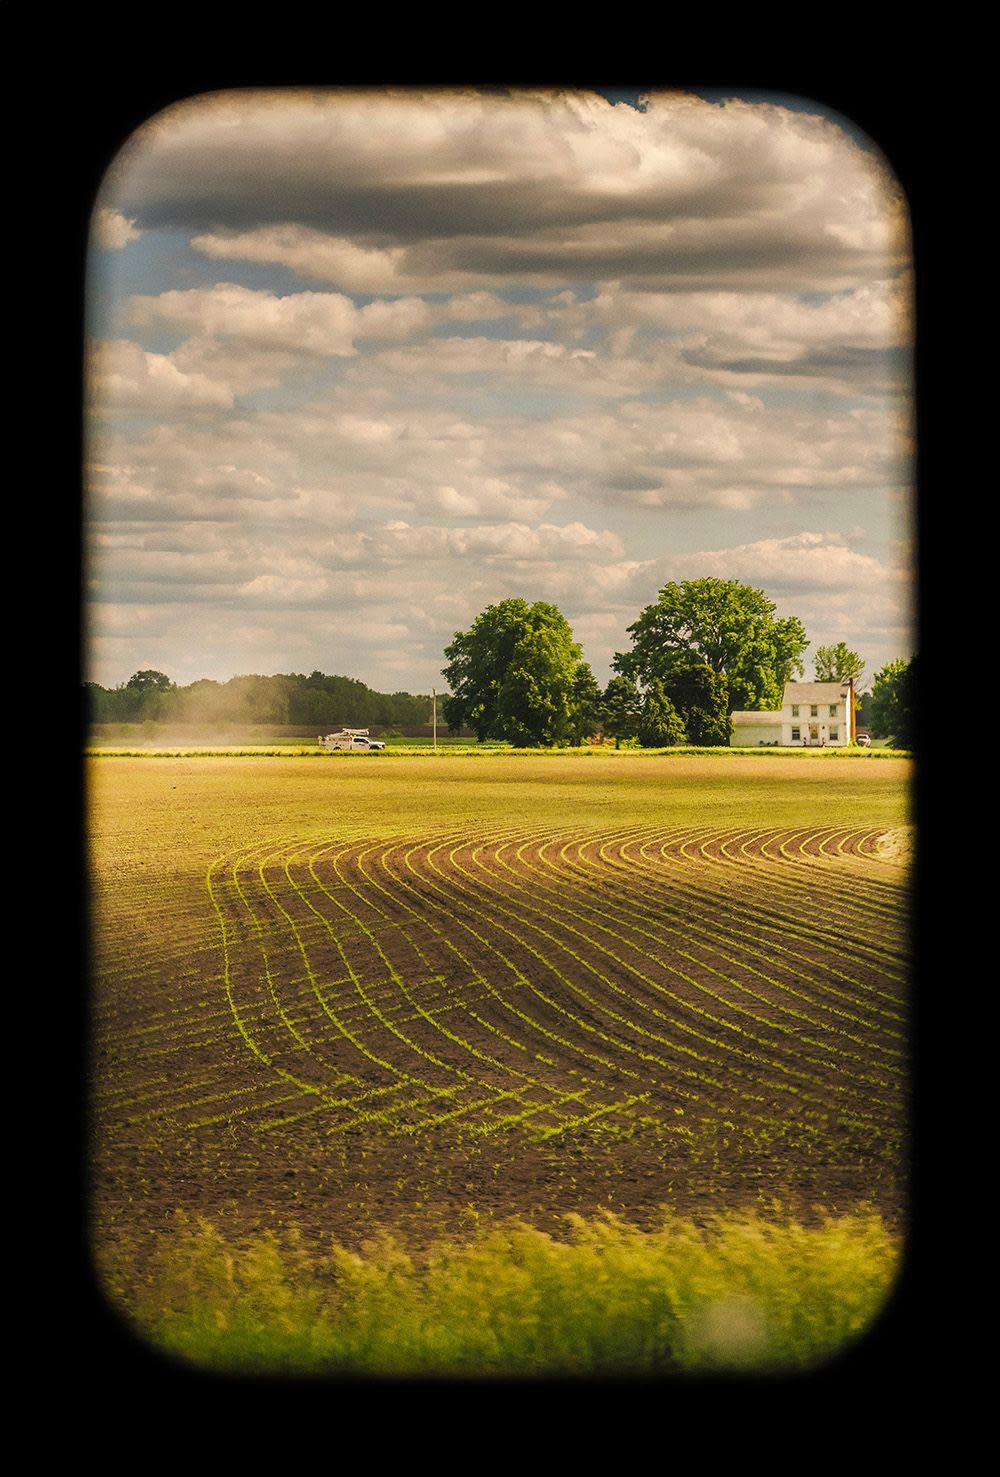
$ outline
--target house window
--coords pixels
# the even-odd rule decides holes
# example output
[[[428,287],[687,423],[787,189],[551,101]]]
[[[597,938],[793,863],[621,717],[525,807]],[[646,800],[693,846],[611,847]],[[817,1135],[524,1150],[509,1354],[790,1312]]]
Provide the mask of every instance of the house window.
[[[799,716],[799,705],[793,705],[791,710],[793,718]]]
[[[791,732],[791,737],[793,742],[799,742],[801,734],[799,726],[793,726]]]
[[[835,727],[831,727],[829,731],[829,736],[831,740],[839,740],[839,728]]]
[[[830,706],[829,713],[830,717],[834,718],[837,717],[837,706],[838,705],[834,704]]]
[[[810,710],[810,717],[818,717],[818,705],[811,705]]]

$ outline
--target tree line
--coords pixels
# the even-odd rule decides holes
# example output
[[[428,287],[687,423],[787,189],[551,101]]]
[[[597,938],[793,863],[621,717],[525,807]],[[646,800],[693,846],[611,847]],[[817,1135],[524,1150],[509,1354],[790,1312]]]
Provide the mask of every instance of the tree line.
[[[321,673],[235,676],[224,683],[205,678],[185,686],[176,685],[166,674],[150,669],[136,672],[128,681],[110,690],[92,682],[85,685],[91,723],[146,722],[197,724],[234,723],[301,726],[308,733],[342,725],[362,727],[414,727],[431,722],[431,694],[379,693],[358,679]]]
[[[443,715],[452,732],[472,730],[479,740],[506,740],[518,746],[577,745],[596,737],[648,747],[729,745],[734,710],[771,711],[781,708],[785,683],[804,673],[803,654],[810,642],[797,617],[780,617],[764,592],[736,581],[706,578],[665,585],[628,629],[632,647],[614,655],[611,680],[600,687],[566,618],[554,604],[511,597],[488,607],[446,647],[443,674],[452,692],[443,701]],[[223,683],[205,679],[180,687],[162,672],[144,669],[113,690],[87,683],[91,722],[245,723],[301,726],[306,733],[338,725],[391,728],[424,725],[431,720],[431,695],[380,694],[358,679],[321,673],[237,676]],[[874,675],[870,692],[861,695],[858,721],[902,748],[915,747],[916,658],[891,662]],[[814,680],[862,684],[866,664],[841,641],[815,651]]]
[[[451,729],[472,728],[479,740],[500,739],[527,746],[575,745],[595,736],[657,748],[683,744],[718,746],[729,745],[734,710],[774,711],[781,708],[785,683],[804,673],[803,654],[810,643],[802,624],[795,616],[780,618],[764,592],[735,581],[707,578],[665,585],[628,629],[632,649],[614,654],[612,679],[601,689],[564,615],[553,604],[510,598],[484,609],[466,632],[458,631],[445,653],[449,664],[442,670],[452,692],[443,705]],[[871,723],[877,736],[890,738],[901,747],[914,746],[915,662],[889,662],[875,677],[870,700]],[[816,650],[814,680],[861,684],[866,664],[842,642]]]

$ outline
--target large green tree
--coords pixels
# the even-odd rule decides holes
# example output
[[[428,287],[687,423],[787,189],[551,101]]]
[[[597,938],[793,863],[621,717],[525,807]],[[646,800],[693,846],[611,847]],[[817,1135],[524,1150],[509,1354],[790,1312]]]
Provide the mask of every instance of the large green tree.
[[[603,696],[604,731],[615,739],[615,747],[619,748],[622,740],[632,739],[637,736],[642,718],[643,699],[638,687],[631,678],[623,675],[617,675],[610,680]]]
[[[168,713],[170,701],[175,691],[175,685],[167,675],[155,669],[144,669],[132,674],[122,690],[121,702],[123,714],[134,721],[161,720]]]
[[[672,660],[663,687],[684,725],[689,744],[708,747],[729,745],[732,727],[729,711],[728,684],[725,675],[714,671],[707,663],[692,654],[680,653]]]
[[[669,694],[671,667],[682,657],[696,657],[726,681],[728,712],[741,709],[774,709],[780,707],[785,682],[803,671],[802,654],[809,643],[803,626],[795,616],[777,619],[775,606],[762,591],[736,581],[709,578],[664,585],[655,603],[645,608],[629,630],[633,643],[631,652],[615,654],[614,669],[645,684],[660,680]]]
[[[449,660],[442,672],[452,691],[443,708],[450,728],[473,727],[479,740],[502,737],[522,746],[548,745],[566,741],[573,734],[574,693],[583,654],[566,619],[554,605],[511,598],[485,608],[466,632],[459,631],[444,653]]]
[[[845,682],[853,678],[857,687],[865,670],[865,663],[859,654],[849,649],[842,640],[835,645],[817,647],[814,658],[814,673],[816,682]]]
[[[647,689],[644,695],[637,735],[640,745],[645,748],[658,748],[687,743],[685,727],[672,702],[665,692],[662,683],[654,681]]]
[[[174,685],[169,676],[157,670],[151,669],[144,669],[133,674],[126,684],[126,688],[131,691],[137,691],[143,693],[170,691]]]
[[[917,656],[910,660],[898,659],[887,664],[875,674],[871,699],[871,727],[875,736],[890,739],[897,748],[913,749],[916,745],[917,674]]]
[[[581,661],[574,674],[572,696],[572,707],[569,726],[571,740],[577,746],[600,730],[604,720],[603,695],[588,663]]]

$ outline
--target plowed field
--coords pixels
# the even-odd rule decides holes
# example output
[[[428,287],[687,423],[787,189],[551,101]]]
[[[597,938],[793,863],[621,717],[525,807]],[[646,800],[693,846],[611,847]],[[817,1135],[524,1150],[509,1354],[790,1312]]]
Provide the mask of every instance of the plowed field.
[[[531,793],[489,818],[389,833],[373,811],[370,834],[341,816],[325,835],[317,817],[265,836],[260,816],[244,842],[212,855],[182,890],[168,867],[158,896],[155,838],[112,859],[95,834],[93,1178],[100,1237],[179,1207],[252,1228],[296,1219],[309,1234],[361,1239],[379,1228],[451,1229],[460,1215],[551,1214],[604,1205],[636,1215],[668,1201],[686,1212],[776,1201],[799,1212],[874,1204],[892,1219],[900,1214],[906,1070],[907,878],[895,797],[873,824],[760,824],[761,797],[746,801],[753,823],[733,824],[740,797],[726,801],[726,824],[690,824],[697,806],[657,793],[656,803],[625,786],[608,825],[572,825],[569,805],[531,806]],[[153,789],[185,761],[152,776],[145,761],[112,760],[120,774],[136,764]],[[189,830],[192,861],[206,852],[194,809]],[[782,823],[795,811],[787,797],[770,808]]]

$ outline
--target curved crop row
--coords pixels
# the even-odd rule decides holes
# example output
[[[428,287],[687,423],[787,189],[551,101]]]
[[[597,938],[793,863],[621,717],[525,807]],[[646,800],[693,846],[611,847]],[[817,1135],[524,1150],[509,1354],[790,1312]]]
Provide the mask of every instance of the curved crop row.
[[[185,1015],[150,1032],[149,1050],[165,1053],[211,1036],[224,1019],[271,1089],[191,1094],[186,1120],[191,1127],[239,1113],[262,1132],[309,1116],[333,1134],[360,1124],[407,1135],[452,1125],[474,1135],[518,1129],[549,1137],[586,1125],[627,1134],[640,1122],[684,1136],[701,1120],[825,1128],[833,1121],[876,1136],[898,1121],[905,1067],[906,874],[882,864],[872,830],[828,829],[807,831],[555,833],[511,831],[319,843],[294,837],[218,858],[206,878],[222,944],[220,1018]],[[156,1088],[146,1079],[153,1108],[135,1101],[132,1111],[155,1112]]]

